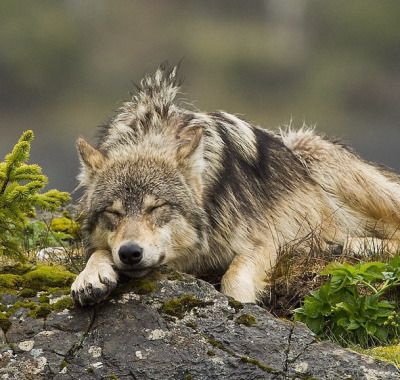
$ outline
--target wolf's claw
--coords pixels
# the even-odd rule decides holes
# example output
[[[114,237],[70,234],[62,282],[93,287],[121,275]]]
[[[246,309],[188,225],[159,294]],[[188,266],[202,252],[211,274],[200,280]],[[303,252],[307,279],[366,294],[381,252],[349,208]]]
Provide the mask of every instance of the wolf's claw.
[[[75,302],[83,306],[96,304],[106,298],[117,285],[118,276],[112,267],[112,266],[106,263],[102,263],[95,267],[91,266],[84,269],[75,280],[71,287],[71,296]]]

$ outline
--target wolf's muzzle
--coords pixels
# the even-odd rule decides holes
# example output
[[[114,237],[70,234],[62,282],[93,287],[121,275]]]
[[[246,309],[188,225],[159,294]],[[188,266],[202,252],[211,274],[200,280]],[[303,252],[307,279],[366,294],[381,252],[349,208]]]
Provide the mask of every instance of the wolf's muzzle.
[[[143,257],[143,248],[138,245],[134,243],[129,243],[121,246],[118,252],[121,262],[127,265],[132,266],[139,264]]]

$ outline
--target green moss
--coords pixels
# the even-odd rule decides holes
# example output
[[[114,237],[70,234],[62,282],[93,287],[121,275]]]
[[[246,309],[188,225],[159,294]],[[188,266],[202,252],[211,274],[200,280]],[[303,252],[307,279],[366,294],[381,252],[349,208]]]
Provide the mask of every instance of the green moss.
[[[137,294],[142,295],[150,294],[158,289],[157,280],[160,274],[155,271],[142,278],[132,279],[121,284],[117,288],[113,293],[114,297],[131,291]]]
[[[174,271],[172,271],[167,274],[167,279],[173,281],[183,281],[184,279],[183,275],[181,273]]]
[[[5,333],[7,332],[11,325],[11,323],[8,318],[7,316],[2,313],[0,313],[0,327],[3,331]]]
[[[186,369],[184,376],[184,380],[192,380],[193,378],[189,371],[187,370]]]
[[[52,295],[58,294],[59,295],[69,295],[71,290],[70,286],[66,287],[49,287],[47,290],[48,293]]]
[[[76,275],[60,267],[56,266],[48,266],[42,265],[31,271],[27,273],[23,276],[25,286],[35,289],[40,290],[45,290],[49,287],[63,287],[70,286],[75,279]]]
[[[212,346],[221,350],[228,353],[229,354],[234,356],[235,355],[233,351],[224,346],[223,343],[209,336],[205,335],[203,335],[207,342],[212,345]]]
[[[45,318],[51,313],[52,309],[50,305],[46,304],[41,304],[38,306],[36,306],[34,310],[33,310],[29,313],[28,314],[29,317],[37,319],[40,318]]]
[[[12,274],[0,274],[0,287],[9,288],[15,288],[21,285],[23,281],[22,277],[20,275]]]
[[[24,288],[17,294],[21,297],[26,298],[35,297],[37,293],[37,291],[29,288]]]
[[[396,366],[400,366],[400,343],[395,345],[385,346],[366,349],[357,348],[356,351],[374,358],[386,361],[395,364]]]
[[[240,302],[232,298],[231,297],[228,301],[228,305],[234,309],[236,313],[243,309],[244,305]]]
[[[161,308],[161,311],[166,314],[182,319],[186,313],[196,307],[204,307],[213,303],[200,300],[193,296],[194,295],[186,294],[180,297],[171,299],[164,302]]]
[[[157,285],[155,281],[153,279],[149,278],[138,278],[140,279],[135,279],[133,282],[133,289],[136,294],[143,295],[151,293],[157,290]]]
[[[215,351],[211,350],[208,350],[207,353],[208,356],[215,356]]]
[[[10,288],[8,288],[0,286],[0,295],[3,294],[11,294],[16,295],[18,294],[18,290]]]
[[[10,308],[10,312],[14,312],[20,308],[23,308],[33,310],[37,307],[37,304],[35,302],[31,301],[18,301]]]
[[[249,314],[242,314],[235,320],[237,324],[242,324],[249,327],[257,324],[255,317]]]
[[[191,328],[195,330],[196,330],[197,326],[198,326],[196,322],[194,321],[189,321],[185,323],[186,326]]]
[[[61,311],[65,309],[72,309],[73,307],[73,301],[71,297],[69,296],[65,296],[67,297],[64,297],[53,304],[52,303],[51,308],[55,311]]]
[[[60,365],[60,370],[61,370],[68,366],[69,363],[68,362],[66,359],[63,359]]]
[[[222,350],[225,350],[225,346],[219,341],[213,338],[209,337],[207,337],[207,339],[208,343],[209,343],[214,347],[218,348]]]
[[[18,264],[6,266],[2,268],[1,273],[8,274],[22,275],[26,273],[31,270],[35,266],[31,264],[20,263],[16,263]]]
[[[120,378],[116,375],[113,373],[109,375],[109,379],[112,380],[120,380]]]
[[[264,363],[260,362],[260,361],[246,356],[242,356],[240,360],[241,362],[250,364],[255,365],[262,370],[269,373],[275,372],[272,368],[268,366]]]
[[[46,303],[47,305],[50,301],[47,295],[46,294],[42,294],[39,298],[39,302],[42,303]]]

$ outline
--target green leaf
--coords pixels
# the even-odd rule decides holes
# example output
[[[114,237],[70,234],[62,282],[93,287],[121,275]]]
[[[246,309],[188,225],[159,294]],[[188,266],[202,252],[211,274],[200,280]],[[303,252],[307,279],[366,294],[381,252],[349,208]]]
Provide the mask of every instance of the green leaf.
[[[371,335],[375,335],[375,334],[377,330],[378,326],[372,322],[368,322],[365,324],[365,328],[368,334]]]
[[[355,330],[359,328],[360,328],[360,324],[355,320],[351,320],[349,324],[348,324],[346,328],[351,331],[351,330]]]

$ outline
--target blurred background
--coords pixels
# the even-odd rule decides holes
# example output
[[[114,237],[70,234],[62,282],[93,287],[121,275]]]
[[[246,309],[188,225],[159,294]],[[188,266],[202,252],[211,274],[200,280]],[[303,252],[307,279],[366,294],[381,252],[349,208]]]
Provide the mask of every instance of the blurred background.
[[[181,70],[184,98],[203,111],[225,110],[269,129],[275,129],[292,121],[294,126],[300,126],[305,122],[316,127],[318,131],[344,139],[366,158],[400,170],[400,0],[354,0],[350,1],[286,0],[157,0],[56,0],[0,0],[0,159],[10,150],[23,130],[33,129],[36,135],[31,161],[41,164],[50,179],[50,186],[69,191],[75,188],[78,163],[74,143],[77,136],[84,136],[94,143],[97,126],[105,122],[123,100],[129,99],[129,93],[145,73],[152,72],[165,60],[175,63],[184,58]]]

